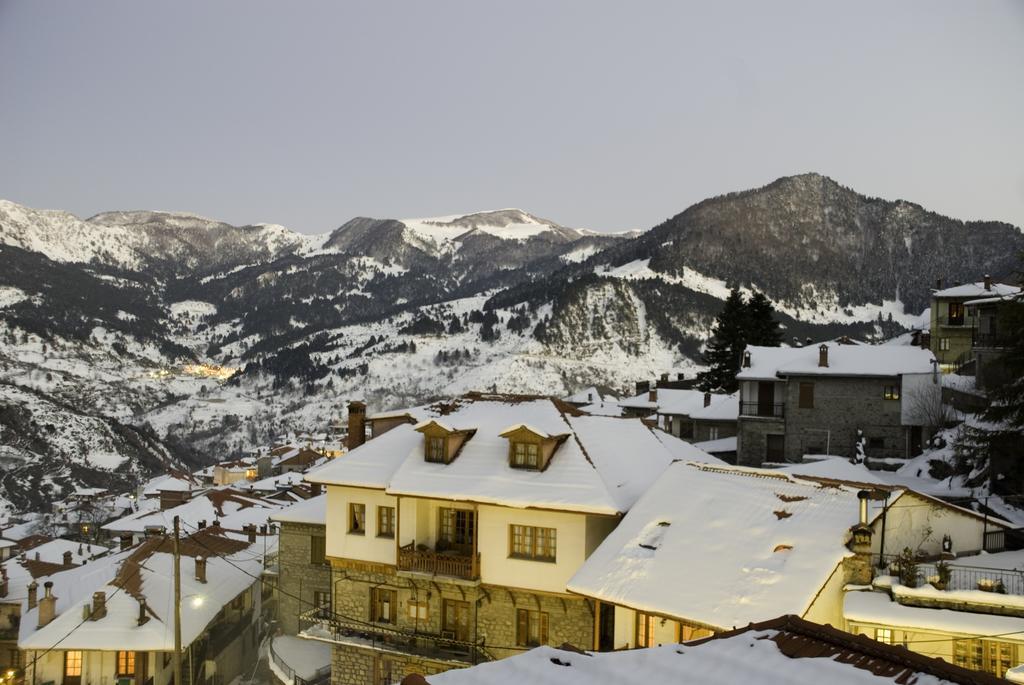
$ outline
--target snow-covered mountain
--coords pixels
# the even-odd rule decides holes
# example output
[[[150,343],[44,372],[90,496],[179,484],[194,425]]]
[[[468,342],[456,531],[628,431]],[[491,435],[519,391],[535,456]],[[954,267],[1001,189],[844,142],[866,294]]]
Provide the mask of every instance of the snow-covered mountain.
[[[67,486],[113,475],[122,478],[173,459],[213,461],[257,445],[282,432],[322,429],[352,397],[362,397],[375,411],[475,389],[560,394],[597,384],[625,390],[633,381],[669,371],[695,373],[702,344],[731,284],[762,289],[780,305],[780,320],[794,338],[893,333],[921,312],[934,279],[973,279],[985,271],[1001,277],[1012,271],[1012,254],[1023,246],[1020,231],[1004,224],[957,222],[906,203],[865,198],[821,176],[808,175],[701,202],[648,232],[612,235],[567,228],[515,208],[426,219],[352,219],[325,236],[304,236],[270,224],[239,227],[191,215],[156,212],[110,212],[82,221],[69,214],[0,204],[0,446],[9,447],[13,435],[47,435],[90,419],[136,432],[139,444],[117,439],[68,455],[73,438],[38,439],[5,452],[13,476],[0,481],[0,497],[23,507],[16,490],[44,478],[39,464],[67,463]]]

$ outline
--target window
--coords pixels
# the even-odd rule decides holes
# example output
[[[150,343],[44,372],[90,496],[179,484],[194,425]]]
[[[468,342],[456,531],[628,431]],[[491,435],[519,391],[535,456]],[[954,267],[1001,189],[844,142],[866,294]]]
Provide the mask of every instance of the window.
[[[883,396],[885,400],[900,400],[900,390],[899,386],[884,386]]]
[[[539,445],[535,443],[517,442],[512,443],[512,456],[511,465],[516,468],[526,468],[535,469],[539,468]]]
[[[984,671],[1001,678],[1005,676],[1006,670],[1018,664],[1017,647],[1012,643],[991,640],[969,639],[959,639],[954,641],[953,661],[957,665],[971,670]]]
[[[510,528],[510,557],[553,562],[556,557],[556,529],[518,525],[512,524]]]
[[[945,337],[939,339],[939,347],[940,351],[946,351],[950,350],[950,339]]]
[[[82,673],[82,651],[65,651],[65,660],[64,677],[80,678]]]
[[[371,588],[371,621],[379,623],[395,623],[395,609],[397,605],[397,591],[384,588]]]
[[[326,538],[322,536],[310,536],[310,563],[316,565],[321,565],[326,563]]]
[[[407,615],[409,619],[424,621],[429,620],[429,603],[425,600],[410,600],[407,604]]]
[[[349,532],[353,534],[357,534],[361,535],[365,534],[365,504],[350,503],[349,514]]]
[[[868,448],[873,449],[885,449],[885,442],[884,438],[880,437],[872,437],[868,439]]]
[[[467,601],[444,599],[442,606],[442,635],[446,635],[451,639],[467,642],[470,638],[470,605]]]
[[[135,651],[117,651],[117,675],[120,677],[135,676]]]
[[[395,507],[377,506],[377,537],[393,538],[395,535]]]
[[[331,593],[328,591],[314,591],[314,597],[313,602],[318,614],[322,617],[328,617],[332,612],[332,602]]]
[[[516,640],[516,646],[533,647],[548,643],[548,613],[539,611],[522,609],[517,609]]]
[[[460,509],[440,508],[440,533],[437,546],[439,553],[450,549],[463,554],[470,554],[473,547],[475,520],[473,511]]]
[[[709,428],[709,440],[711,441],[719,439],[719,428],[714,426]]]
[[[964,304],[959,302],[950,302],[948,305],[948,321],[949,325],[963,325],[964,321]]]
[[[892,630],[887,628],[875,628],[874,633],[874,639],[885,644],[893,644],[893,637]]]
[[[426,439],[426,461],[438,463],[446,463],[446,439],[443,437],[428,437]]]
[[[814,409],[814,383],[810,382],[801,382],[799,385],[799,408],[804,409]]]
[[[654,647],[654,639],[655,617],[641,612],[636,612],[635,619],[635,645],[637,648]]]

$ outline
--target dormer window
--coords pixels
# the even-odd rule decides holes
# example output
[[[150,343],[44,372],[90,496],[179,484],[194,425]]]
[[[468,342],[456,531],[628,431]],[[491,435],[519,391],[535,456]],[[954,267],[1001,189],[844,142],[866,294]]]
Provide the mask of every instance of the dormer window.
[[[429,436],[425,438],[426,442],[426,461],[437,463],[447,463],[446,454],[446,438],[442,437],[431,437]]]
[[[512,443],[512,447],[511,466],[518,468],[538,469],[540,462],[540,447],[538,443],[518,441]]]
[[[513,468],[542,471],[547,468],[555,452],[569,434],[552,435],[540,430],[524,424],[517,424],[503,431],[500,436],[509,439],[509,465]]]
[[[475,429],[458,429],[436,420],[431,419],[416,425],[414,429],[424,435],[423,451],[425,461],[432,463],[449,464],[456,458],[465,442],[475,433]]]

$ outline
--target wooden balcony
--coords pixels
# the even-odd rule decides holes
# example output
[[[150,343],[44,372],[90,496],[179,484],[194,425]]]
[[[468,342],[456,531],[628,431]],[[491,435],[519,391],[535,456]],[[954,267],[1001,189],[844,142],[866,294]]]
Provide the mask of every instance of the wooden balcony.
[[[454,550],[439,552],[430,549],[423,545],[418,546],[413,542],[399,548],[397,570],[458,578],[468,580],[479,580],[479,567],[480,555],[462,554]]]

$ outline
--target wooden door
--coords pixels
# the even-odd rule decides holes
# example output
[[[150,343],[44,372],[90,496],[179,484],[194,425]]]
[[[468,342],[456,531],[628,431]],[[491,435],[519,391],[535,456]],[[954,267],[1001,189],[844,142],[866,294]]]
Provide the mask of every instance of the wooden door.
[[[785,455],[785,439],[783,434],[768,434],[766,437],[766,460],[772,462],[780,462],[784,461]]]
[[[615,606],[611,604],[600,603],[600,610],[598,636],[598,651],[612,651],[615,647]]]
[[[451,635],[454,639],[466,642],[470,641],[470,610],[469,603],[465,601],[444,599],[443,604],[442,630]]]
[[[757,399],[758,407],[757,416],[774,416],[774,407],[775,383],[771,381],[762,381],[758,383],[758,392]]]
[[[475,531],[475,512],[468,510],[444,508],[440,510],[441,516],[439,542],[441,543],[439,551],[453,550],[462,555],[471,555],[473,550],[473,543]]]

